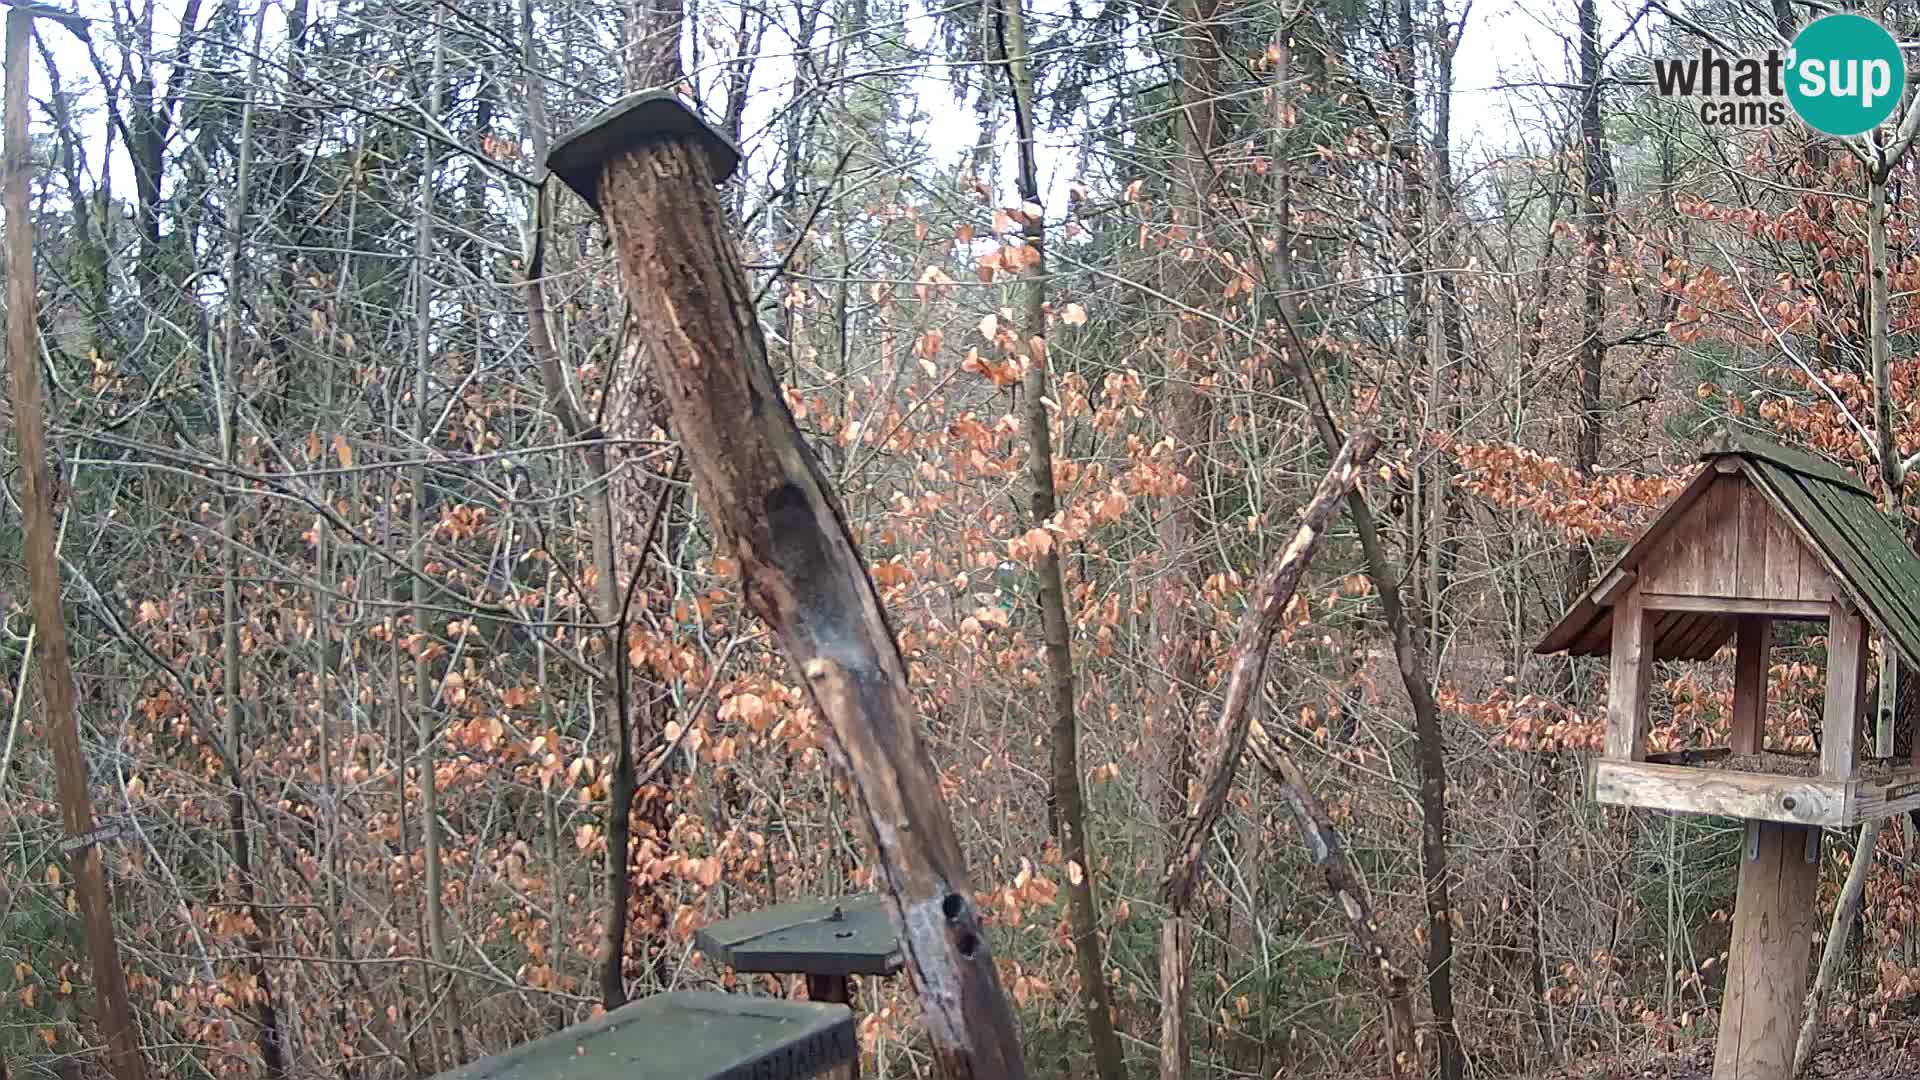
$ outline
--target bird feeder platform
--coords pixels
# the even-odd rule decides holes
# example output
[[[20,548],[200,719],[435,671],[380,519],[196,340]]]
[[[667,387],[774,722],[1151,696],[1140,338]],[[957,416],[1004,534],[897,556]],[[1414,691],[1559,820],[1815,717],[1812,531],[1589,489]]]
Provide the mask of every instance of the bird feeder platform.
[[[796,1080],[821,1076],[854,1060],[857,1044],[852,1014],[845,1006],[699,991],[682,991],[647,997],[583,1023],[441,1075],[437,1080]]]
[[[1651,755],[1645,761],[1597,760],[1593,769],[1595,800],[1604,804],[1831,828],[1848,828],[1920,807],[1920,769],[1870,762],[1859,765],[1851,779],[1836,779],[1795,768],[1794,756],[1775,752],[1734,756],[1728,746]],[[1731,767],[1729,761],[1760,761],[1759,767]]]
[[[1789,1080],[1805,990],[1823,828],[1852,826],[1920,807],[1920,740],[1915,740],[1920,658],[1920,558],[1858,477],[1805,452],[1729,432],[1701,456],[1702,466],[1670,506],[1564,615],[1534,651],[1610,659],[1606,745],[1592,767],[1594,798],[1604,804],[1743,819],[1745,835],[1714,1079]],[[1649,696],[1656,661],[1710,659],[1731,642],[1735,650],[1730,744],[1649,753]],[[1773,627],[1791,621],[1825,624],[1827,681],[1816,755],[1797,755],[1765,745],[1767,694]],[[1884,658],[1876,707],[1866,703],[1869,634],[1878,631]]]
[[[710,958],[743,973],[802,974],[809,978],[809,996],[817,1000],[846,1001],[845,980],[851,975],[890,976],[900,972],[903,962],[898,936],[877,894],[831,900],[804,900],[785,903],[715,923],[696,931],[696,946]]]

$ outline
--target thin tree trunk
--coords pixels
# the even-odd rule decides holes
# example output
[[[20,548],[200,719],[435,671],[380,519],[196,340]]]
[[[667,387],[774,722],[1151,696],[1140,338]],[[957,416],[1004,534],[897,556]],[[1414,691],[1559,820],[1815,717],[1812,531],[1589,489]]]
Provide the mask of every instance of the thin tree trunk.
[[[110,895],[99,849],[76,713],[76,693],[61,595],[61,574],[55,544],[36,309],[31,196],[32,162],[29,153],[29,71],[33,11],[16,6],[7,14],[4,114],[4,203],[6,222],[7,314],[13,417],[24,531],[23,556],[29,575],[33,621],[38,639],[44,716],[52,747],[64,828],[69,843],[78,845],[67,856],[75,876],[74,888],[90,959],[100,1027],[108,1042],[111,1073],[118,1080],[146,1080],[147,1067],[128,1001],[126,980],[114,932]]]
[[[1149,629],[1153,659],[1152,694],[1157,740],[1169,750],[1165,819],[1170,827],[1185,818],[1191,798],[1191,720],[1199,687],[1206,630],[1195,608],[1203,595],[1197,506],[1206,471],[1204,456],[1212,409],[1197,384],[1208,372],[1213,324],[1177,308],[1173,313],[1175,346],[1167,360],[1165,435],[1172,440],[1175,469],[1186,488],[1168,494],[1154,530],[1164,569],[1154,576]],[[1179,105],[1182,154],[1173,171],[1176,195],[1173,205],[1175,234],[1199,250],[1207,245],[1219,128],[1217,106],[1222,57],[1215,0],[1181,0],[1177,17],[1167,21],[1177,73],[1174,92]],[[1215,300],[1211,259],[1199,258],[1176,264],[1175,294],[1197,309]]]
[[[410,508],[412,591],[412,630],[419,645],[414,649],[415,732],[421,793],[421,837],[425,868],[425,921],[430,955],[444,981],[445,1002],[436,1009],[445,1019],[453,1066],[467,1060],[458,979],[450,969],[440,834],[435,712],[437,699],[427,645],[432,624],[427,598],[425,509],[428,496],[425,465],[417,462],[410,467]],[[413,390],[413,439],[417,454],[424,452],[431,442],[429,395],[433,329],[432,310],[434,291],[432,283],[433,223],[438,156],[435,141],[425,137],[417,212],[415,266],[415,311],[416,363]],[[434,51],[429,92],[429,117],[437,118],[441,111],[445,61],[444,8],[434,8]]]
[[[1450,269],[1455,260],[1456,206],[1451,159],[1451,114],[1454,57],[1465,25],[1456,30],[1443,0],[1434,0],[1435,37],[1434,128],[1429,144],[1428,164],[1431,171],[1425,204],[1428,220],[1425,228],[1433,281],[1427,298],[1432,320],[1427,344],[1429,404],[1423,415],[1429,430],[1437,423],[1444,435],[1457,436],[1463,428],[1462,381],[1465,371],[1465,354],[1456,280]],[[1443,623],[1460,546],[1454,535],[1461,501],[1454,497],[1452,461],[1445,454],[1432,455],[1427,484],[1423,592],[1424,651],[1437,657],[1445,637]]]
[[[1051,801],[1062,854],[1068,865],[1069,919],[1079,980],[1081,1005],[1092,1047],[1096,1075],[1102,1080],[1125,1080],[1125,1060],[1114,1025],[1099,929],[1100,918],[1094,883],[1097,866],[1081,788],[1074,676],[1070,647],[1070,632],[1058,545],[1050,542],[1036,553],[1037,599],[1043,626],[1053,724],[1051,736]],[[1049,391],[1045,238],[1035,152],[1034,80],[1029,64],[1023,0],[1002,0],[1001,46],[1016,112],[1019,190],[1026,209],[1024,239],[1032,252],[1027,263],[1023,342],[1015,347],[1027,358],[1023,383],[1032,527],[1046,530],[1056,511]]]
[[[575,403],[573,390],[550,333],[544,287],[545,257],[550,230],[550,190],[545,187],[534,190],[527,227],[523,288],[529,312],[530,343],[545,385],[549,406],[568,438],[583,442],[580,456],[589,477],[586,493],[591,558],[595,571],[594,618],[608,627],[597,696],[614,749],[606,819],[605,881],[608,895],[599,978],[602,1007],[610,1011],[626,1003],[625,965],[631,893],[629,854],[635,775],[631,734],[619,687],[626,651],[615,628],[620,621],[609,470],[604,434],[583,419]],[[521,42],[528,81],[528,120],[535,161],[544,161],[549,142],[544,84],[539,80],[531,0],[521,0]]]
[[[1455,1019],[1452,994],[1452,936],[1454,913],[1451,906],[1447,772],[1443,731],[1425,659],[1414,639],[1414,628],[1399,598],[1399,575],[1387,558],[1375,521],[1362,493],[1349,494],[1346,505],[1360,538],[1369,579],[1377,593],[1390,630],[1398,671],[1413,708],[1422,828],[1422,864],[1428,936],[1426,970],[1429,998],[1438,1035],[1443,1080],[1460,1080],[1466,1066]],[[1336,448],[1341,439],[1313,373],[1304,363],[1304,347],[1296,334],[1291,349],[1301,357],[1289,361],[1308,399],[1309,409],[1324,446]]]
[[[222,461],[231,469],[238,467],[236,433],[240,402],[238,353],[241,343],[242,250],[253,152],[254,96],[249,93],[242,109],[236,181],[229,208],[225,282],[227,297],[217,400]],[[239,772],[229,778],[232,787],[227,796],[228,844],[244,909],[251,925],[244,936],[249,956],[247,967],[260,996],[255,1005],[257,1043],[267,1077],[273,1080],[286,1076],[286,1056],[270,978],[265,961],[268,916],[258,905],[246,814],[248,775]],[[239,768],[244,768],[246,701],[243,695],[244,662],[240,645],[241,602],[239,592],[241,539],[238,532],[236,498],[229,486],[222,495],[223,570],[222,574],[224,730],[227,757]],[[258,86],[258,59],[264,24],[264,9],[255,17],[254,56],[247,86]]]
[[[1461,1080],[1466,1065],[1455,1020],[1452,985],[1453,919],[1448,861],[1450,838],[1445,742],[1427,662],[1415,637],[1415,629],[1400,597],[1401,574],[1390,563],[1374,518],[1363,494],[1357,491],[1347,496],[1347,509],[1360,540],[1369,580],[1378,596],[1390,632],[1398,672],[1413,709],[1422,829],[1422,872],[1427,919],[1426,979],[1437,1032],[1443,1080]],[[1306,400],[1307,413],[1327,453],[1335,454],[1343,441],[1313,369],[1292,291],[1290,180],[1291,162],[1277,153],[1277,234],[1269,286],[1276,297],[1284,336],[1283,358]],[[1284,136],[1285,112],[1274,127]]]
[[[1609,167],[1603,132],[1601,84],[1604,73],[1601,66],[1597,0],[1579,0],[1580,76],[1583,88],[1579,124],[1581,136],[1583,183],[1579,197],[1584,249],[1579,360],[1578,409],[1574,459],[1576,472],[1591,479],[1598,464],[1603,420],[1602,376],[1607,347],[1603,336],[1607,236],[1605,204]],[[1569,601],[1583,592],[1594,570],[1586,546],[1577,542],[1568,549],[1567,594]]]
[[[663,733],[672,696],[664,685],[628,660],[626,639],[632,600],[644,580],[654,534],[670,515],[678,488],[655,474],[645,461],[616,462],[613,446],[642,444],[662,418],[663,406],[638,353],[638,338],[616,350],[618,361],[608,376],[598,424],[585,424],[574,410],[559,355],[545,328],[545,303],[538,261],[545,248],[548,218],[543,213],[536,222],[535,255],[529,266],[529,304],[539,321],[535,345],[553,400],[568,431],[586,442],[581,453],[594,486],[587,505],[596,571],[595,608],[607,631],[609,648],[601,697],[608,735],[616,741],[608,794],[606,877],[608,896],[600,985],[603,1006],[610,1009],[626,1002],[625,964],[635,923],[657,932],[668,917],[660,883],[647,877],[648,891],[634,904],[633,830],[636,806],[657,855],[671,825],[665,783],[637,786],[639,748],[653,745]],[[637,88],[673,86],[685,77],[679,49],[686,15],[683,0],[647,0],[637,8],[627,34],[629,48],[628,85]],[[544,158],[547,135],[543,89],[528,101],[536,126],[536,156]],[[623,589],[619,552],[630,548],[637,554]],[[654,949],[655,979],[666,981],[664,951]],[[528,72],[542,70],[529,60]]]
[[[1875,430],[1885,506],[1891,508],[1899,506],[1902,480],[1890,370],[1891,359],[1888,233],[1887,229],[1888,201],[1887,183],[1889,167],[1869,169],[1868,259],[1869,308],[1868,325],[1873,383],[1875,390]]]
[[[1860,908],[1866,880],[1874,860],[1878,836],[1887,819],[1882,818],[1863,823],[1860,828],[1849,873],[1837,903],[1834,921],[1827,935],[1820,964],[1805,1002],[1804,1017],[1797,1039],[1791,1075],[1797,1077],[1804,1073],[1811,1060],[1818,1038],[1823,1001],[1838,976],[1855,916]]]

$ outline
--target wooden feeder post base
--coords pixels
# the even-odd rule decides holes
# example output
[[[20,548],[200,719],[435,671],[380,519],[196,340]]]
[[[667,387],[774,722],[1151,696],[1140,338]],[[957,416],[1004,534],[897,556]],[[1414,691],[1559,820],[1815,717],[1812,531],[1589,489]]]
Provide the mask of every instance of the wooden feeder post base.
[[[1818,876],[1820,828],[1750,819],[1746,826],[1713,1080],[1789,1080],[1805,999]]]
[[[806,978],[808,999],[812,1001],[852,1005],[851,979],[846,976],[808,974]],[[826,1080],[859,1080],[860,1074],[857,1052],[855,1058],[849,1063],[823,1074]]]

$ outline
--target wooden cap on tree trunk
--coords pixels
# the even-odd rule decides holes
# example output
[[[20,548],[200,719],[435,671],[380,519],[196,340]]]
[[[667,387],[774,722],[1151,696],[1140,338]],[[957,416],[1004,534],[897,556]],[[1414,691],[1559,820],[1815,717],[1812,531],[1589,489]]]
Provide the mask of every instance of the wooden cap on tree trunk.
[[[673,139],[688,142],[705,155],[716,184],[733,176],[741,157],[733,143],[699,116],[689,104],[671,91],[648,91],[627,96],[595,114],[560,138],[548,153],[546,167],[591,205],[599,209],[598,188],[605,163],[625,151],[656,140]]]

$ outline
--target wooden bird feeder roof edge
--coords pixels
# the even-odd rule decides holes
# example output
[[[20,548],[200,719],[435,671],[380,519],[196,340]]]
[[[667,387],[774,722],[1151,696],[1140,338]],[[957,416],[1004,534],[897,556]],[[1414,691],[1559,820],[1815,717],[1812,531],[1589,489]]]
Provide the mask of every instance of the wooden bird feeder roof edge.
[[[1647,562],[1663,550],[1663,542],[1721,475],[1741,474],[1788,524],[1845,595],[1840,598],[1866,617],[1908,664],[1920,666],[1920,561],[1894,524],[1883,515],[1862,479],[1817,456],[1743,432],[1727,430],[1700,454],[1701,468],[1662,513],[1566,612],[1532,650],[1538,655],[1609,656],[1613,602]],[[1733,631],[1729,613],[1675,613],[1656,630],[1650,643],[1657,659],[1709,659],[1724,645]]]
[[[605,107],[558,138],[547,154],[545,166],[592,206],[599,209],[598,188],[603,167],[616,155],[647,142],[669,138],[685,139],[706,157],[716,184],[732,177],[742,159],[739,151],[730,140],[702,118],[692,105],[671,91],[654,90],[628,95]]]

